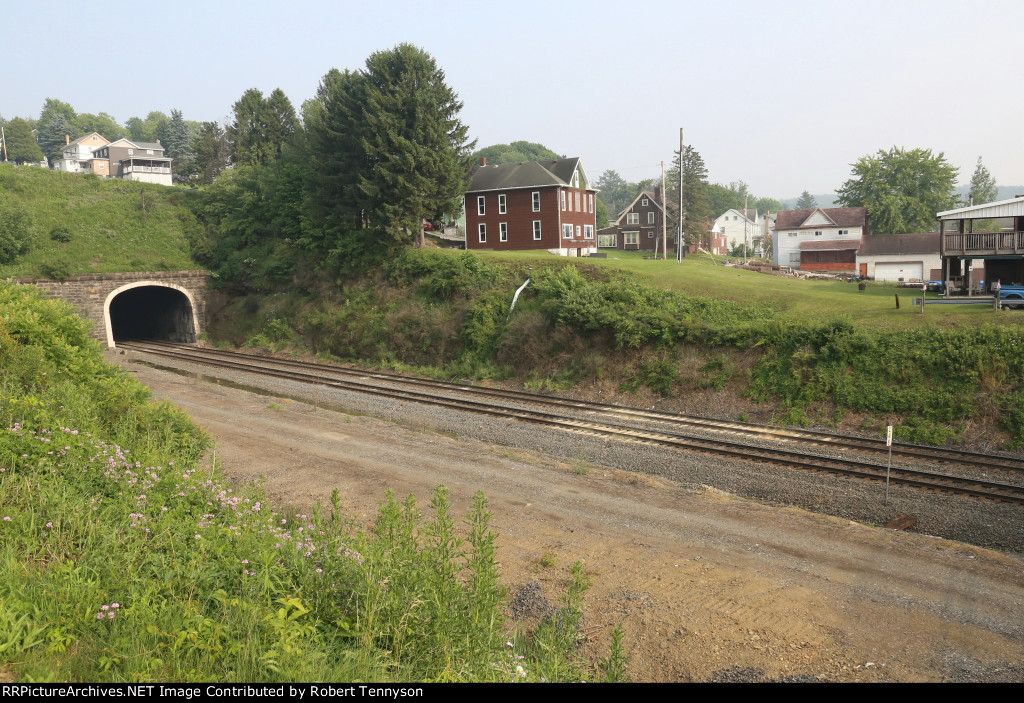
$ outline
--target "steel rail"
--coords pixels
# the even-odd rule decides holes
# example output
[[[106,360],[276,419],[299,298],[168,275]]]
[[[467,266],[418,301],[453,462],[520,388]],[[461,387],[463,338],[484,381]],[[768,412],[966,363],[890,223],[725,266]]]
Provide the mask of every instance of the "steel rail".
[[[689,437],[566,418],[549,413],[508,408],[469,400],[457,400],[411,391],[400,391],[362,383],[328,379],[307,373],[269,368],[252,363],[217,359],[198,359],[196,352],[183,353],[169,349],[138,349],[146,353],[172,359],[196,362],[208,366],[330,387],[404,401],[443,407],[552,427],[576,433],[713,454],[819,472],[824,472],[882,482],[886,477],[885,466],[849,459],[823,457],[785,450],[773,449],[720,440]],[[933,491],[964,495],[1024,505],[1024,487],[895,467],[891,471],[890,482]]]
[[[293,368],[300,368],[339,375],[382,380],[414,386],[443,389],[448,391],[549,406],[570,408],[673,425],[680,425],[736,435],[756,435],[772,439],[795,439],[808,444],[880,454],[888,454],[886,442],[880,439],[851,437],[813,430],[784,429],[737,421],[725,421],[631,407],[562,398],[520,391],[486,388],[375,371],[366,371],[345,367],[177,344],[157,342],[130,343],[141,351],[147,346],[174,349],[203,358],[214,355],[226,358],[245,358],[261,363],[272,363]],[[1024,474],[1024,463],[1010,458],[950,448],[936,448],[905,443],[893,442],[892,455],[916,460],[970,467],[982,471],[1005,471]]]

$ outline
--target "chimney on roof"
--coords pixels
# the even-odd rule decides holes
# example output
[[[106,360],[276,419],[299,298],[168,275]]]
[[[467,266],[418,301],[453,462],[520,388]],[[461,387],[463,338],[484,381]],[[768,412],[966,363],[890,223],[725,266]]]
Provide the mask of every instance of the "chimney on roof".
[[[69,145],[70,141],[70,136],[67,132],[65,135],[65,144],[68,145]]]
[[[480,157],[480,166],[486,166],[487,158],[485,157]]]
[[[160,139],[158,139],[160,138],[156,139],[156,143],[159,144],[160,144]]]

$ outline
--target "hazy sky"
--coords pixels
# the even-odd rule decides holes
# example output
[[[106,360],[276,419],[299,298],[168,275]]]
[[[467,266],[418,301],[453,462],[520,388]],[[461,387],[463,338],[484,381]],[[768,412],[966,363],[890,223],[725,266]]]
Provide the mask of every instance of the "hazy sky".
[[[711,182],[746,181],[755,194],[783,198],[834,191],[850,176],[850,164],[862,156],[895,146],[943,151],[966,184],[980,155],[1000,185],[1024,184],[1024,62],[1019,35],[1024,23],[1024,3],[1019,0],[835,1],[575,2],[402,1],[332,2],[325,0],[180,0],[173,2],[98,0],[5,0],[0,51],[0,115],[37,117],[46,97],[65,100],[79,112],[108,112],[121,121],[156,110],[182,109],[185,119],[222,122],[245,89],[283,89],[298,109],[330,68],[360,68],[370,53],[409,41],[431,52],[465,105],[461,116],[480,146],[519,140],[539,142],[567,156],[579,156],[592,179],[613,168],[629,181],[659,174],[659,161],[670,162],[680,126],[707,163]]]

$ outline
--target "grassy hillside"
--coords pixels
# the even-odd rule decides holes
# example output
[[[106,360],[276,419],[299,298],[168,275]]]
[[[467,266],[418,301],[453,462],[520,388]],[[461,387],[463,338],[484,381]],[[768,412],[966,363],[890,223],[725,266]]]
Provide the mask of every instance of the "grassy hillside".
[[[0,578],[0,682],[54,682],[561,681],[603,676],[575,657],[585,579],[581,564],[575,568],[560,611],[527,634],[506,629],[486,498],[479,493],[464,523],[450,513],[446,489],[436,490],[425,518],[411,496],[401,503],[386,495],[372,530],[356,531],[337,500],[309,514],[277,514],[259,493],[230,487],[215,467],[199,461],[209,438],[171,405],[150,403],[148,390],[124,372],[104,363],[84,324],[61,303],[43,299],[34,288],[0,282]],[[621,673],[620,651],[598,666],[608,679]]]
[[[614,252],[605,259],[587,259],[580,265],[626,271],[655,286],[687,294],[762,306],[782,316],[798,321],[816,320],[823,321],[842,314],[876,329],[896,329],[925,327],[934,324],[976,324],[989,323],[1014,326],[1024,324],[1024,314],[993,311],[991,306],[930,306],[923,317],[910,303],[912,298],[920,296],[920,289],[897,288],[896,284],[869,282],[865,291],[859,291],[856,284],[837,281],[787,278],[723,266],[705,257],[690,257],[681,262],[644,259],[639,252]],[[525,252],[505,253],[481,252],[480,256],[497,261],[516,262],[550,259],[547,253]],[[895,294],[900,296],[900,310],[895,307]]]
[[[53,265],[64,274],[157,270],[181,270],[198,268],[190,258],[187,239],[200,232],[195,218],[185,204],[189,193],[180,189],[144,183],[99,178],[91,175],[66,173],[31,167],[0,164],[0,201],[27,209],[32,222],[30,250],[9,263],[0,263],[0,277],[31,275],[48,276]]]
[[[917,291],[902,290],[903,308],[895,310],[892,287],[871,284],[864,293],[848,283],[799,281],[714,266],[709,261],[659,262],[627,257],[617,261],[585,261],[541,255],[479,255],[469,252],[405,249],[377,271],[362,278],[316,284],[307,279],[304,290],[239,297],[212,321],[211,335],[217,340],[278,350],[293,347],[359,363],[374,363],[442,377],[508,380],[533,389],[612,393],[642,393],[633,404],[661,398],[700,397],[700,408],[747,405],[737,416],[765,404],[776,421],[788,424],[841,423],[848,414],[860,429],[880,429],[891,422],[902,440],[938,444],[983,436],[1016,447],[1024,442],[1024,314],[986,308],[931,308],[923,316],[906,305]],[[532,281],[509,314],[513,293],[528,277]],[[732,395],[711,401],[707,393],[724,391]]]

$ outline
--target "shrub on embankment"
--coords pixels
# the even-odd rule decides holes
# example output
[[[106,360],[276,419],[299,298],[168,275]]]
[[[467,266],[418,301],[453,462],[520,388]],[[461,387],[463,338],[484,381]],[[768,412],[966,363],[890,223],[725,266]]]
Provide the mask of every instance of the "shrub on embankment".
[[[168,681],[282,682],[287,681],[466,681],[567,680],[583,676],[586,666],[571,656],[577,641],[583,574],[575,570],[560,614],[527,637],[507,631],[501,609],[504,592],[496,577],[495,547],[485,498],[478,494],[463,527],[450,514],[446,490],[437,489],[425,519],[411,498],[399,504],[388,495],[371,530],[358,533],[344,517],[336,495],[327,509],[287,516],[273,513],[258,491],[233,490],[215,470],[198,463],[209,438],[169,404],[150,402],[148,390],[121,371],[105,364],[81,321],[62,303],[42,299],[34,289],[0,282],[0,593],[0,681]]]
[[[808,413],[835,416],[849,410],[868,414],[881,423],[895,421],[899,438],[939,444],[959,438],[967,421],[1003,430],[1011,444],[1024,444],[1024,332],[1019,325],[932,325],[903,329],[882,329],[845,316],[795,317],[773,307],[684,294],[647,285],[631,274],[564,260],[488,260],[469,252],[405,249],[373,274],[319,287],[315,295],[292,293],[248,299],[245,314],[213,329],[236,343],[280,349],[292,343],[346,360],[385,364],[440,376],[517,379],[536,389],[554,389],[612,379],[628,390],[646,387],[664,396],[685,394],[695,388],[734,389],[759,402],[778,404],[786,422],[806,423]],[[510,314],[513,292],[527,278],[532,279]]]

